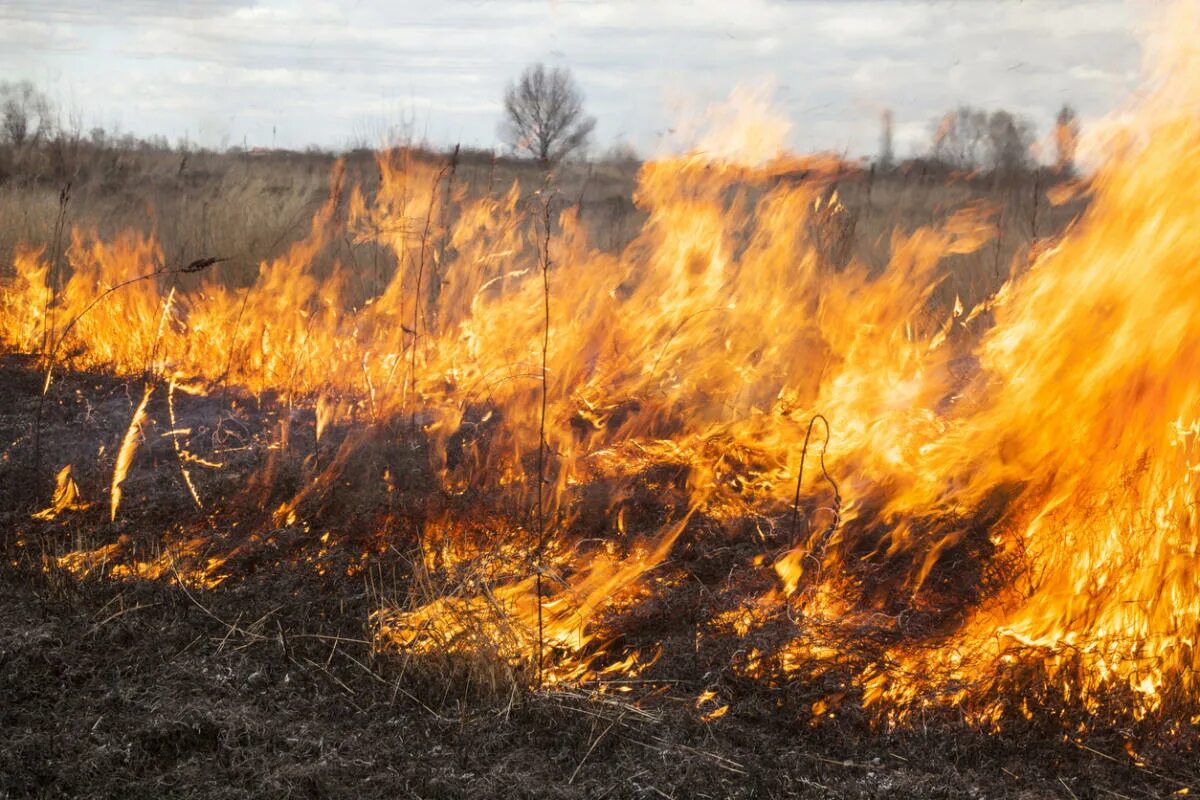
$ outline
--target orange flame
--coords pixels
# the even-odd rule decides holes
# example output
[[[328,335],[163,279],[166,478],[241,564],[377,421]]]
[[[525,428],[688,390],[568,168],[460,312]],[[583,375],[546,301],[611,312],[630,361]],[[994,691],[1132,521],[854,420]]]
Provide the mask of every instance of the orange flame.
[[[1181,12],[1179,41],[1164,51],[1126,142],[1090,181],[1091,206],[1058,241],[1041,243],[1012,280],[965,297],[955,258],[979,252],[995,229],[989,208],[969,205],[938,224],[892,234],[887,264],[871,266],[852,247],[856,220],[834,186],[854,170],[834,158],[772,158],[747,146],[778,125],[732,125],[730,146],[645,164],[634,196],[645,225],[620,254],[599,250],[574,210],[561,213],[552,239],[545,454],[551,528],[541,597],[535,594],[529,526],[498,513],[473,525],[442,508],[421,529],[421,569],[456,587],[377,614],[381,642],[426,652],[487,647],[507,660],[529,660],[540,622],[563,681],[598,675],[604,616],[655,590],[656,573],[689,530],[744,537],[745,520],[759,520],[761,551],[749,567],[777,581],[774,589],[712,619],[712,629],[742,635],[781,612],[797,622],[795,639],[775,652],[748,647],[743,667],[750,674],[798,670],[837,651],[811,631],[881,630],[892,635],[881,656],[855,674],[855,688],[894,720],[927,702],[961,706],[978,720],[1009,712],[998,690],[1034,670],[1046,695],[1092,707],[1108,694],[1130,697],[1133,714],[1200,698],[1195,643],[1200,636],[1200,523],[1193,477],[1200,464],[1200,208],[1193,199],[1200,175],[1200,63],[1196,19]],[[6,349],[35,349],[47,308],[62,320],[79,317],[66,350],[74,365],[137,375],[158,358],[189,379],[224,382],[316,407],[315,439],[338,419],[405,420],[422,435],[447,498],[474,494],[510,509],[529,509],[540,437],[543,247],[517,184],[500,196],[473,197],[451,186],[446,166],[397,151],[379,156],[381,183],[373,195],[347,183],[341,165],[307,235],[240,289],[209,276],[173,297],[156,281],[137,282],[92,305],[106,290],[162,262],[154,240],[127,232],[110,243],[76,230],[65,290],[51,297],[40,253],[21,251],[17,281],[0,295],[0,336]],[[365,429],[350,435],[273,516],[275,525],[303,524],[309,507],[349,483],[343,475],[370,438]],[[153,387],[148,384],[123,440],[113,475],[111,517],[115,516]],[[343,266],[332,246],[348,240],[383,255],[390,269],[365,277]],[[818,471],[801,444],[815,413],[829,419],[828,464]],[[634,495],[647,486],[663,508],[654,520],[639,520]],[[930,619],[919,642],[905,637],[904,616]],[[816,715],[837,707],[841,695],[811,705]]]
[[[71,473],[71,465],[67,464],[56,475],[56,485],[53,499],[50,506],[34,514],[34,518],[47,521],[55,519],[64,511],[76,511],[89,509],[90,504],[82,500],[78,487]]]
[[[142,398],[134,412],[123,438],[114,467],[111,488],[110,520],[115,520],[122,495],[121,485],[126,478],[136,452],[143,424],[146,418],[146,408],[154,387],[147,383]]]

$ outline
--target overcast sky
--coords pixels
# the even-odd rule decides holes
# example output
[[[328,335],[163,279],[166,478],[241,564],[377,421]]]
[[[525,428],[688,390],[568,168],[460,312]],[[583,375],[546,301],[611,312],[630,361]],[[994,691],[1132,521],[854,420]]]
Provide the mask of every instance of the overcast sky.
[[[1087,120],[1120,105],[1136,87],[1146,3],[1099,0],[943,0],[701,0],[690,2],[535,0],[425,0],[421,2],[238,0],[0,0],[0,79],[31,79],[85,122],[141,135],[162,134],[208,145],[344,146],[357,139],[373,143],[392,126],[411,124],[417,139],[493,147],[504,86],[530,61],[570,66],[595,117],[597,150],[624,139],[645,154],[686,144],[687,122],[737,86],[770,86],[776,108],[793,123],[788,143],[799,151],[836,150],[854,156],[875,154],[882,108],[895,109],[897,152],[906,156],[927,144],[930,119],[961,103],[1007,109],[1029,116],[1044,136],[1064,101],[1076,106]]]

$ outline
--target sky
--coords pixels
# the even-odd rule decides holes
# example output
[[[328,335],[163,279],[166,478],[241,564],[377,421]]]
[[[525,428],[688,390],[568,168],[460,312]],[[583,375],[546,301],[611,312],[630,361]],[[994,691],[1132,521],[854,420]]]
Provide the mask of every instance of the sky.
[[[687,148],[705,111],[741,87],[768,97],[775,112],[790,121],[786,144],[797,152],[834,151],[853,157],[875,155],[879,145],[881,112],[893,109],[897,155],[915,155],[928,146],[931,121],[961,103],[1025,114],[1044,137],[1063,102],[1076,107],[1085,123],[1120,106],[1136,91],[1141,55],[1139,31],[1145,27],[1152,0],[699,0],[691,2],[538,0],[401,0],[397,2],[298,0],[0,0],[0,80],[30,80],[84,124],[143,136],[158,134],[204,146],[283,147],[377,145],[390,131],[438,146],[497,147],[504,88],[527,64],[538,61],[571,68],[597,121],[593,150],[600,153],[620,141],[647,155]]]

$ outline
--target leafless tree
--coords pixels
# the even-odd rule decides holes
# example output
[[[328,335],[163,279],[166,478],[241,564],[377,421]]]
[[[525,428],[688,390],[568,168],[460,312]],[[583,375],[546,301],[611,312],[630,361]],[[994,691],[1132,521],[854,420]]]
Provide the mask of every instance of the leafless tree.
[[[1009,172],[1016,172],[1033,166],[1032,147],[1034,138],[1032,123],[1009,112],[1001,110],[992,112],[988,121],[988,165],[994,170]]]
[[[569,70],[563,67],[548,68],[539,63],[527,67],[516,82],[507,87],[504,101],[505,115],[501,127],[501,135],[514,149],[526,151],[548,167],[587,144],[595,124],[595,119],[585,114],[583,107],[583,95]]]
[[[1080,126],[1077,114],[1071,106],[1064,104],[1057,116],[1055,132],[1056,156],[1056,169],[1059,173],[1069,176],[1075,173],[1075,158],[1080,132]]]
[[[1028,168],[1032,162],[1031,150],[1033,139],[1032,125],[1026,120],[1007,111],[999,110],[989,113],[981,109],[964,106],[946,115],[935,123],[932,157],[959,169],[986,169],[998,171],[1013,172]]]
[[[29,81],[19,82],[0,82],[0,141],[20,147],[26,144],[35,144],[51,136],[54,130],[51,102]]]
[[[933,145],[931,154],[933,158],[959,169],[975,169],[982,166],[985,150],[987,114],[982,110],[964,106],[947,114],[934,123]]]

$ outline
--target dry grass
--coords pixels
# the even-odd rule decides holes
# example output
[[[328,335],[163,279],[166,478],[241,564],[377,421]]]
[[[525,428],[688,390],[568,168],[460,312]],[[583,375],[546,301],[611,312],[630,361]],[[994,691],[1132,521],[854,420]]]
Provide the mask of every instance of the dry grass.
[[[52,247],[60,192],[70,182],[67,224],[109,240],[125,229],[155,235],[167,266],[181,266],[200,256],[220,256],[230,261],[221,271],[224,281],[245,286],[254,280],[259,264],[277,257],[308,232],[310,221],[328,196],[334,156],[320,153],[279,153],[263,155],[106,150],[93,152],[68,179],[54,178],[35,171],[0,179],[0,281],[11,274],[16,246]],[[560,206],[578,206],[598,245],[616,251],[637,234],[642,218],[631,201],[637,165],[627,164],[572,165],[561,170],[557,195]],[[463,155],[453,182],[468,198],[506,192],[515,181],[530,198],[542,186],[543,176],[534,164],[469,153]],[[354,243],[348,239],[323,253],[312,266],[315,276],[326,275],[336,259],[351,267],[361,302],[384,288],[395,262],[375,243]],[[356,151],[346,156],[346,185],[357,185],[369,196],[380,184],[374,152]]]
[[[1100,777],[1088,770],[1096,760],[1050,736],[1057,748],[1030,767],[1019,747],[949,728],[927,736],[872,737],[860,718],[810,731],[802,700],[813,686],[745,687],[734,674],[695,668],[732,661],[682,646],[659,666],[666,721],[644,722],[629,708],[557,693],[513,698],[530,680],[484,647],[414,659],[372,650],[371,611],[490,591],[489,575],[433,575],[414,549],[432,491],[419,466],[417,446],[392,429],[363,447],[354,467],[336,475],[344,488],[365,485],[354,470],[387,464],[404,489],[384,498],[344,491],[305,495],[305,516],[344,545],[328,554],[306,527],[279,528],[255,516],[293,494],[302,476],[335,467],[337,436],[300,438],[279,450],[267,444],[279,419],[299,420],[299,411],[260,401],[238,426],[250,452],[268,461],[198,476],[204,497],[239,497],[228,487],[259,471],[271,475],[255,508],[223,508],[196,516],[188,494],[158,487],[175,481],[179,440],[148,434],[145,467],[131,477],[131,489],[155,500],[131,510],[126,556],[160,562],[160,534],[186,519],[213,536],[212,553],[237,538],[227,570],[238,577],[216,591],[189,590],[171,558],[172,581],[123,589],[87,579],[74,584],[53,566],[54,556],[111,540],[117,527],[76,527],[74,540],[23,542],[17,571],[0,582],[13,607],[34,619],[52,602],[69,609],[65,619],[13,623],[20,633],[0,642],[0,679],[0,687],[21,692],[4,727],[25,732],[0,753],[0,764],[43,793],[78,793],[92,779],[98,795],[127,789],[113,754],[126,747],[126,768],[135,777],[187,784],[197,796],[218,796],[224,786],[265,786],[265,795],[334,794],[367,773],[391,797],[404,787],[416,796],[540,796],[555,782],[558,796],[670,796],[708,785],[720,796],[829,796],[829,784],[850,795],[1024,796],[1056,785],[1064,769],[1078,791],[1101,791],[1106,780],[1123,788],[1162,789],[1162,782],[1114,767]],[[274,257],[305,233],[309,219],[327,196],[331,158],[317,155],[250,156],[107,153],[74,183],[68,220],[107,237],[124,228],[155,232],[171,267],[208,255],[231,258],[224,280],[248,283],[258,263]],[[967,205],[989,204],[998,236],[980,251],[948,258],[949,274],[932,301],[943,308],[959,297],[968,305],[990,294],[1037,239],[1057,233],[1080,209],[1050,207],[1041,181],[1030,176],[1004,183],[856,173],[840,181],[813,233],[829,270],[843,269],[850,258],[883,270],[893,235],[944,220]],[[577,204],[596,244],[617,252],[629,242],[643,220],[630,198],[635,176],[628,166],[574,166],[560,175],[559,202]],[[56,452],[95,452],[115,436],[96,429],[126,430],[134,402],[118,380],[75,374],[79,386],[55,413]],[[698,574],[715,586],[750,554],[683,541],[677,554],[680,591],[649,608],[631,625],[679,624],[666,632],[687,646],[691,616],[716,602]],[[26,179],[0,184],[0,264],[9,261],[15,242],[50,243],[60,186]],[[530,198],[542,179],[530,166],[465,158],[454,180],[469,197],[504,191],[515,179]],[[126,679],[134,694],[118,709],[98,694],[112,689],[108,658],[76,646],[68,632],[80,625],[114,649],[129,637],[139,642]],[[171,429],[233,418],[252,401],[223,396],[170,409]],[[696,692],[716,684],[740,702],[720,728],[700,725],[691,709]],[[80,697],[57,701],[49,718],[30,720],[56,690],[53,676],[39,674],[24,686],[21,674],[46,654],[62,660],[62,673]],[[371,244],[346,243],[320,256],[358,267],[363,294],[381,285]],[[18,448],[36,383],[16,367],[9,373],[13,407],[6,432]],[[346,171],[369,193],[379,183],[368,153],[349,157]],[[79,475],[91,493],[113,466],[108,456]],[[52,771],[73,760],[95,772],[78,781]],[[963,750],[984,760],[984,770],[954,768]],[[372,743],[387,739],[393,772],[387,772]],[[224,759],[217,773],[198,767],[207,753]],[[425,731],[407,739],[392,737],[396,725]],[[76,743],[41,755],[47,739]],[[15,499],[3,513],[25,522]],[[27,632],[60,642],[17,640]],[[247,527],[264,533],[243,544]],[[325,754],[326,732],[337,752]],[[342,563],[357,547],[362,559]]]
[[[181,265],[202,254],[230,258],[221,275],[234,284],[250,283],[260,263],[277,256],[306,233],[310,219],[327,196],[334,156],[315,153],[283,153],[262,155],[116,151],[94,151],[73,174],[67,222],[108,239],[124,228],[155,234],[168,264]],[[837,197],[846,212],[815,237],[825,249],[834,248],[835,267],[852,257],[879,271],[887,264],[894,234],[941,222],[969,205],[989,209],[995,228],[995,238],[975,254],[948,257],[949,275],[933,296],[935,305],[948,308],[958,295],[968,307],[992,293],[1037,240],[1056,235],[1080,212],[1079,202],[1054,207],[1045,196],[1054,183],[1045,175],[957,178],[914,169],[886,174],[854,171],[836,184]],[[633,239],[645,219],[632,200],[636,163],[568,164],[558,177],[557,204],[577,206],[594,245],[616,253]],[[62,181],[30,173],[0,181],[0,279],[10,270],[14,249],[19,243],[51,246]],[[544,179],[534,164],[467,153],[456,169],[455,185],[469,198],[501,193],[518,181],[524,196],[532,198]],[[314,265],[319,275],[337,258],[357,269],[360,291],[367,296],[386,281],[374,243],[345,245],[322,255],[329,263]],[[357,151],[346,156],[347,185],[359,185],[369,195],[379,184],[372,152]]]

